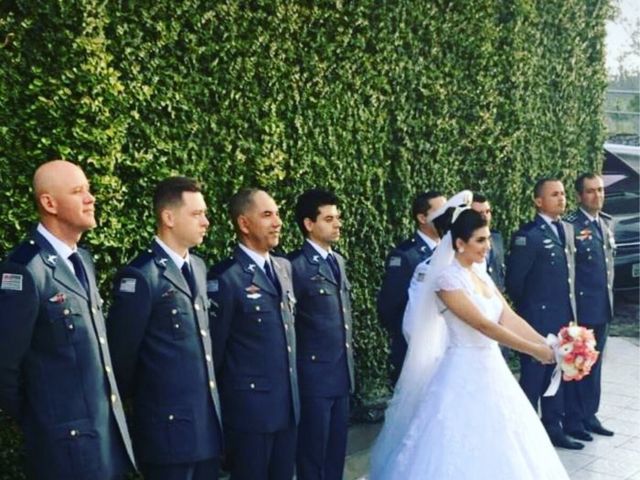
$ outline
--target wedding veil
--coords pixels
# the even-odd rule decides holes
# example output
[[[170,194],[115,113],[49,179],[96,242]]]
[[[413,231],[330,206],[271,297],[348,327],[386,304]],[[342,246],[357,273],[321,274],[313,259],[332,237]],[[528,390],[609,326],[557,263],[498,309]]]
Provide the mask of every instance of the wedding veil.
[[[447,329],[436,300],[436,280],[441,272],[453,262],[455,252],[452,245],[451,235],[449,231],[443,238],[428,262],[421,263],[415,270],[409,290],[409,298],[403,321],[403,332],[408,340],[408,348],[403,367],[392,398],[385,413],[385,422],[371,453],[371,480],[386,480],[392,478],[397,457],[402,450],[402,445],[426,388],[435,373],[447,346]],[[463,191],[451,198],[442,209],[442,213],[449,208],[462,205],[467,206],[471,203],[471,192]]]

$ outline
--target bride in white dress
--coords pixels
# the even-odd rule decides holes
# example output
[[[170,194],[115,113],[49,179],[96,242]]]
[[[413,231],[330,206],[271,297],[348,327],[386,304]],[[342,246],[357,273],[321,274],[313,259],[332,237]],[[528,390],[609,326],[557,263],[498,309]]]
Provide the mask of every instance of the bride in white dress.
[[[508,368],[499,349],[498,342],[533,356],[544,364],[553,362],[553,353],[541,336],[511,310],[482,266],[489,246],[490,231],[480,215],[472,210],[458,207],[454,212],[451,230],[443,239],[426,270],[417,269],[413,280],[422,283],[420,294],[411,297],[407,314],[414,315],[407,357],[393,397],[387,409],[385,423],[371,454],[371,480],[568,480],[568,476],[555,451],[537,415]]]

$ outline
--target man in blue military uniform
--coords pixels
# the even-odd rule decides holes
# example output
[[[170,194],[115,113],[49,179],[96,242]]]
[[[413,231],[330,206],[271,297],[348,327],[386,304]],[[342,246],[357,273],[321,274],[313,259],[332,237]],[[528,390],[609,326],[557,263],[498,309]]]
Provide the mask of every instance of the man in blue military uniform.
[[[502,234],[496,230],[491,229],[491,237],[490,239],[491,247],[487,255],[486,262],[487,271],[500,291],[504,293],[505,287],[504,283],[505,271],[504,244]],[[486,196],[480,193],[474,192],[471,208],[479,212],[486,221],[489,226],[491,226],[492,214],[491,206]]]
[[[601,211],[604,203],[604,184],[601,176],[591,173],[586,173],[578,177],[575,184],[579,205],[578,209],[566,218],[574,225],[575,259],[575,294],[577,310],[577,319],[580,325],[593,330],[600,355],[588,376],[577,382],[569,382],[565,387],[565,432],[578,439],[591,440],[589,432],[612,437],[613,432],[603,427],[597,417],[601,393],[601,366],[608,333],[609,324],[613,317],[614,242],[612,219]]]
[[[149,249],[120,271],[114,279],[114,302],[108,318],[108,336],[117,380],[124,397],[132,399],[134,448],[146,479],[181,480],[208,480],[217,478],[222,444],[219,401],[214,373],[206,294],[206,267],[201,258],[189,253],[189,249],[202,243],[209,223],[206,216],[206,206],[199,183],[186,177],[171,177],[159,183],[155,189],[153,204],[157,225],[157,234]]]
[[[212,267],[209,273],[207,288],[211,304],[210,317],[213,340],[214,356],[220,389],[228,459],[232,480],[291,480],[294,470],[297,426],[300,410],[296,362],[296,345],[293,316],[295,301],[289,260],[268,253],[279,244],[282,223],[276,203],[266,192],[256,189],[242,189],[230,199],[229,210],[239,242],[232,257]]]
[[[440,237],[432,222],[427,219],[429,215],[440,208],[446,202],[446,198],[440,193],[436,191],[429,191],[418,194],[415,198],[412,205],[412,214],[417,226],[416,231],[412,237],[404,241],[390,251],[385,262],[385,271],[381,288],[377,297],[377,308],[379,320],[388,332],[390,339],[391,382],[395,385],[402,368],[407,349],[407,344],[402,332],[402,322],[405,309],[408,299],[408,288],[415,269],[418,264],[430,257],[439,241]]]
[[[551,178],[545,178],[538,181],[534,188],[534,198],[537,214],[534,220],[522,226],[513,236],[506,274],[506,290],[515,304],[517,313],[542,335],[557,334],[559,329],[575,319],[575,304],[573,295],[574,261],[573,230],[572,225],[560,219],[566,208],[565,190],[561,181]],[[562,427],[564,409],[562,385],[556,396],[546,397],[542,396],[549,384],[554,365],[542,365],[529,355],[520,354],[521,372],[520,384],[536,410],[540,400],[543,423],[554,445],[570,449],[581,449],[584,445],[571,439],[564,434]]]
[[[102,305],[95,279],[94,267],[89,253],[76,247],[82,234],[96,225],[94,214],[95,200],[90,192],[89,183],[79,167],[67,161],[56,160],[40,165],[34,176],[33,184],[40,222],[28,239],[14,250],[0,267],[0,408],[18,420],[24,430],[28,476],[39,480],[123,479],[135,461],[107,345]]]
[[[301,411],[298,433],[297,478],[301,480],[342,480],[346,452],[349,411],[349,393],[354,389],[354,377],[350,285],[346,273],[344,258],[331,247],[340,239],[341,222],[337,198],[332,192],[312,188],[299,196],[295,210],[295,218],[305,240],[301,248],[290,255],[296,303],[296,330]]]

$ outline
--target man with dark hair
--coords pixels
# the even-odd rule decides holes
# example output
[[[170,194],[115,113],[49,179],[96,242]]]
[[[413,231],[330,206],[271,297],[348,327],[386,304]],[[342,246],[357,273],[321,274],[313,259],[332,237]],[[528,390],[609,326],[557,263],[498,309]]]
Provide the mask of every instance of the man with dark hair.
[[[429,191],[418,194],[413,201],[412,214],[417,228],[413,236],[397,245],[388,255],[385,262],[385,271],[381,288],[377,297],[377,308],[379,320],[389,333],[390,345],[391,381],[395,385],[402,368],[407,348],[407,344],[402,332],[402,323],[404,312],[408,299],[408,289],[412,276],[417,265],[431,256],[440,239],[437,229],[428,218],[429,214],[437,210],[446,202],[446,198],[440,193],[436,191]]]
[[[59,480],[124,479],[135,462],[120,397],[112,370],[100,297],[96,283],[94,267],[90,254],[77,246],[83,233],[95,227],[95,199],[90,192],[89,182],[80,167],[67,161],[55,160],[42,165],[34,172],[33,185],[40,222],[25,242],[19,245],[0,266],[0,409],[19,421],[24,431],[28,478]]]
[[[282,223],[276,203],[265,191],[257,189],[243,189],[233,195],[230,201],[229,210],[239,243],[231,257],[211,268],[207,288],[211,304],[210,319],[213,337],[214,356],[220,387],[227,453],[232,480],[290,480],[293,476],[295,459],[296,429],[300,413],[296,360],[296,345],[293,316],[295,302],[290,262],[269,252],[279,244]]]
[[[515,304],[517,312],[537,331],[544,336],[550,333],[557,334],[560,328],[577,318],[573,293],[574,263],[573,226],[561,220],[566,204],[564,187],[561,181],[553,178],[545,178],[538,181],[534,188],[534,202],[538,213],[534,220],[522,226],[513,236],[506,274],[506,290]],[[555,396],[543,397],[555,366],[539,364],[532,356],[520,354],[521,372],[520,385],[536,410],[540,400],[543,423],[553,444],[567,449],[582,449],[584,445],[571,439],[564,434],[561,422],[564,415],[563,384]]]
[[[344,258],[331,247],[340,239],[341,220],[336,195],[325,190],[313,189],[305,192],[298,197],[295,209],[295,218],[305,239],[301,248],[290,254],[296,300],[296,332],[298,356],[298,369],[301,400],[301,418],[298,432],[297,477],[302,480],[342,480],[346,452],[349,409],[349,393],[354,389],[354,377],[350,286],[346,273]]]
[[[145,479],[205,480],[217,478],[222,447],[222,437],[219,402],[212,359],[212,349],[207,311],[206,282],[206,266],[200,258],[188,251],[201,243],[209,225],[206,215],[206,205],[199,185],[195,180],[184,177],[170,177],[160,182],[154,191],[153,206],[156,217],[156,235],[149,248],[116,274],[113,290],[114,302],[109,314],[108,331],[116,377],[124,396],[132,399],[134,446]]]
[[[610,216],[602,212],[605,192],[602,176],[592,173],[585,173],[578,177],[575,184],[578,203],[578,209],[566,218],[574,227],[575,261],[576,265],[575,282],[575,292],[578,320],[580,325],[593,330],[596,340],[596,348],[601,353],[589,376],[577,382],[569,382],[565,387],[565,415],[564,428],[566,433],[578,439],[591,440],[589,432],[606,436],[612,436],[613,432],[603,427],[596,415],[599,408],[601,392],[601,366],[610,323],[613,318],[613,293],[615,241],[613,231],[613,223]]]
[[[500,291],[504,293],[504,277],[505,271],[504,244],[502,234],[496,230],[491,229],[491,248],[487,254],[486,263],[487,271]],[[479,212],[487,223],[491,228],[492,213],[491,206],[486,196],[480,193],[474,192],[471,208]]]

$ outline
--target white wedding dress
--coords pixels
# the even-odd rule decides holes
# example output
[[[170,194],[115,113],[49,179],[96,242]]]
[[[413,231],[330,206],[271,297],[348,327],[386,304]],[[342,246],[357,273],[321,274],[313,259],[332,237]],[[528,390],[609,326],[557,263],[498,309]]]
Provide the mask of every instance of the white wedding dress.
[[[372,453],[381,457],[372,459],[371,480],[568,480],[568,476],[537,415],[508,368],[497,343],[470,326],[452,313],[438,299],[436,303],[442,315],[430,320],[446,323],[448,337],[445,350],[431,378],[426,384],[409,422],[399,438],[392,440],[393,435],[386,435],[387,424],[379,440]],[[442,270],[435,280],[435,290],[462,290],[485,316],[493,322],[498,322],[503,308],[502,302],[490,277],[478,268],[474,270],[494,293],[488,298],[474,289],[471,273],[454,260],[452,264]]]

